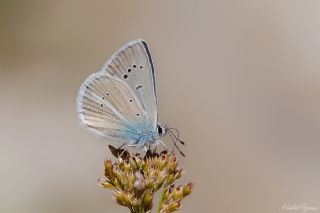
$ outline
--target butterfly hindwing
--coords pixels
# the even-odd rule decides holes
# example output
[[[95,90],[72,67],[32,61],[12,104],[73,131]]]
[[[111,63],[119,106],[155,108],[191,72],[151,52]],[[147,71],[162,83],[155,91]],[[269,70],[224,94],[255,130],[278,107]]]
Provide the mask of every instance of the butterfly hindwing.
[[[156,128],[157,116],[157,108],[154,81],[154,72],[150,54],[145,44],[142,40],[136,40],[129,43],[115,53],[111,59],[106,64],[101,71],[93,74],[82,84],[78,96],[78,111],[81,123],[85,125],[91,130],[101,135],[105,136],[131,144],[143,144],[147,141],[153,141],[157,136]]]

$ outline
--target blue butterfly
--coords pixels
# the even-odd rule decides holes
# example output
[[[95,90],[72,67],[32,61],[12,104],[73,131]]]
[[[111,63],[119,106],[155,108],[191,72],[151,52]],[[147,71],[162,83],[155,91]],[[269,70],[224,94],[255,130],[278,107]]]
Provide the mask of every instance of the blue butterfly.
[[[175,138],[174,145],[177,140],[181,142],[171,129],[158,123],[157,102],[157,98],[155,84],[155,71],[150,52],[145,41],[138,39],[128,43],[118,50],[105,64],[101,70],[89,76],[81,86],[79,92],[77,100],[77,109],[81,123],[97,134],[119,141],[129,146],[146,149],[146,145],[156,145],[162,143],[159,139],[168,133],[171,138]]]

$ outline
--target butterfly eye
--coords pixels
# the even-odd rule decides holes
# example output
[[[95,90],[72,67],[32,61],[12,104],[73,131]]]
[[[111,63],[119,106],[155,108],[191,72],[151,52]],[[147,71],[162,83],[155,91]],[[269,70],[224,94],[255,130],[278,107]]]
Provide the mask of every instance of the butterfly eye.
[[[163,126],[159,124],[157,126],[157,131],[159,135],[160,136],[164,136],[166,133],[166,127]]]

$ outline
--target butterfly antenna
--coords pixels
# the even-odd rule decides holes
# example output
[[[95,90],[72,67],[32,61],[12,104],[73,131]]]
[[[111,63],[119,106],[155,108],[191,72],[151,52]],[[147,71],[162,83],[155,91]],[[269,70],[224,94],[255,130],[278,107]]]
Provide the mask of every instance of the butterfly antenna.
[[[183,141],[179,139],[179,130],[175,128],[168,128],[168,130],[173,130],[178,134],[176,135],[172,133],[174,132],[171,131],[172,134],[178,142],[179,142],[183,145],[185,145],[187,144]]]
[[[176,141],[172,135],[172,132],[169,130],[168,129],[169,136],[174,144],[173,149],[173,153],[174,151],[174,150],[177,145],[176,146]]]
[[[168,128],[168,130],[167,128],[170,137],[173,142],[174,146],[175,147],[176,147],[180,154],[184,157],[185,157],[185,154],[181,151],[179,147],[178,147],[176,142],[179,141],[180,143],[180,141],[174,133]]]

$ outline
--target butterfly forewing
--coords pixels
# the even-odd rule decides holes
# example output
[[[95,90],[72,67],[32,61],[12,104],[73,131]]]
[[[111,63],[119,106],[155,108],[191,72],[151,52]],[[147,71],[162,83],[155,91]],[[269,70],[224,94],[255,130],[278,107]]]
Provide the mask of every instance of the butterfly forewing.
[[[156,129],[157,119],[157,105],[155,83],[154,67],[153,66],[151,56],[147,47],[146,43],[142,40],[136,40],[129,43],[125,46],[117,51],[109,61],[105,65],[102,70],[106,71],[120,79],[126,82],[126,83],[132,90],[140,102],[147,114],[148,118],[154,127]]]

